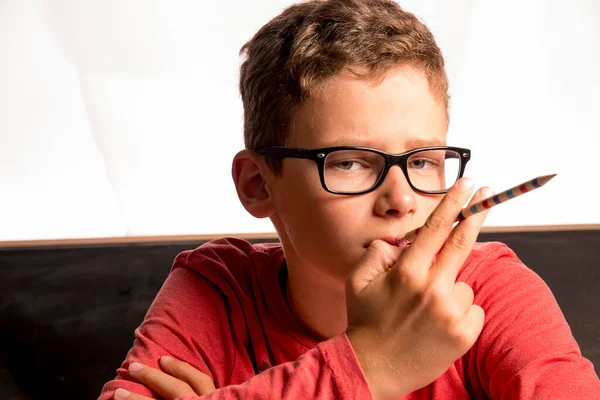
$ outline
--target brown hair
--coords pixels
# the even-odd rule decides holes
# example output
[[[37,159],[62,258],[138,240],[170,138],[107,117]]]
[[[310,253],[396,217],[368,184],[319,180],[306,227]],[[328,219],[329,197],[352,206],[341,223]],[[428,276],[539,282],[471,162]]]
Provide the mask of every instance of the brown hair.
[[[448,103],[448,82],[444,67],[443,57],[430,30],[412,14],[405,11],[393,0],[309,0],[289,7],[262,27],[241,49],[240,54],[246,57],[240,69],[240,89],[244,110],[244,135],[246,149],[257,150],[265,146],[283,145],[289,133],[295,111],[310,95],[320,82],[345,70],[361,76],[376,77],[401,64],[408,64],[422,71],[427,77],[432,95],[447,107]],[[280,165],[272,163],[276,172],[280,172]],[[368,71],[361,75],[356,71]]]

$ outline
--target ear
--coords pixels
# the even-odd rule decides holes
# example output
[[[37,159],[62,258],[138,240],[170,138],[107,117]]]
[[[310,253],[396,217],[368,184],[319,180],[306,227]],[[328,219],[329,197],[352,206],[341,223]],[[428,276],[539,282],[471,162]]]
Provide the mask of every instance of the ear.
[[[245,209],[252,215],[257,218],[264,218],[269,217],[274,214],[275,210],[271,193],[266,180],[266,174],[270,173],[262,157],[254,152],[249,150],[242,150],[235,155],[232,164],[232,175],[238,196]]]

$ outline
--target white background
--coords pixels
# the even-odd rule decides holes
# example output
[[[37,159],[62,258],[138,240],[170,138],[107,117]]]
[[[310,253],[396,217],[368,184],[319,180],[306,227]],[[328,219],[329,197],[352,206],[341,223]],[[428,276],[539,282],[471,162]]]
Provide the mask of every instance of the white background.
[[[253,220],[239,204],[230,176],[230,160],[242,146],[242,109],[237,88],[240,47],[265,23],[292,2],[281,0],[241,1],[97,0],[0,0],[0,240],[274,232],[269,220]],[[500,191],[539,175],[559,173],[546,187],[494,209],[487,219],[487,226],[600,224],[598,138],[600,131],[600,2],[595,0],[560,1],[540,0],[491,2],[480,0],[401,1],[404,8],[419,15],[433,31],[447,60],[452,96],[449,144],[471,148],[474,156],[466,171],[478,185],[489,185]]]

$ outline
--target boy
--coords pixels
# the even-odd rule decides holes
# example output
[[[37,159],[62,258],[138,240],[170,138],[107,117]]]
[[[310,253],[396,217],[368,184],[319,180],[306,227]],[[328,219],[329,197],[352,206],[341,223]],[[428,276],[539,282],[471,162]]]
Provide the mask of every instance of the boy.
[[[486,214],[472,216],[451,228],[454,220],[473,192],[473,182],[461,176],[471,153],[466,149],[446,147],[448,85],[443,58],[429,30],[414,17],[388,0],[313,0],[291,6],[261,29],[243,48],[246,58],[241,68],[240,87],[244,108],[246,148],[233,159],[232,174],[241,203],[256,218],[271,218],[282,244],[253,245],[237,238],[219,239],[177,256],[170,274],[138,330],[134,344],[114,381],[106,383],[100,398],[145,398],[158,395],[136,381],[143,382],[166,398],[209,393],[209,398],[347,398],[351,399],[582,398],[595,398],[600,386],[591,363],[583,358],[548,287],[500,243],[474,244]],[[411,246],[397,246],[404,233],[425,224]],[[472,196],[473,203],[491,194],[485,187]]]

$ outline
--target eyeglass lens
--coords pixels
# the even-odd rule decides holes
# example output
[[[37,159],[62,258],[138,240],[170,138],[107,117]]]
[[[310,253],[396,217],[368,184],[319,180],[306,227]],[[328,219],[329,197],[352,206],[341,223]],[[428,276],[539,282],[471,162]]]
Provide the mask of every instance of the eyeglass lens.
[[[324,178],[326,186],[330,190],[343,193],[358,193],[369,189],[377,183],[383,173],[385,165],[385,158],[380,154],[366,150],[338,150],[328,154],[324,161]],[[455,151],[441,149],[443,150],[424,150],[410,156],[407,161],[407,167],[408,179],[416,189],[424,191],[436,191],[449,189],[457,181],[461,162],[460,155]]]

